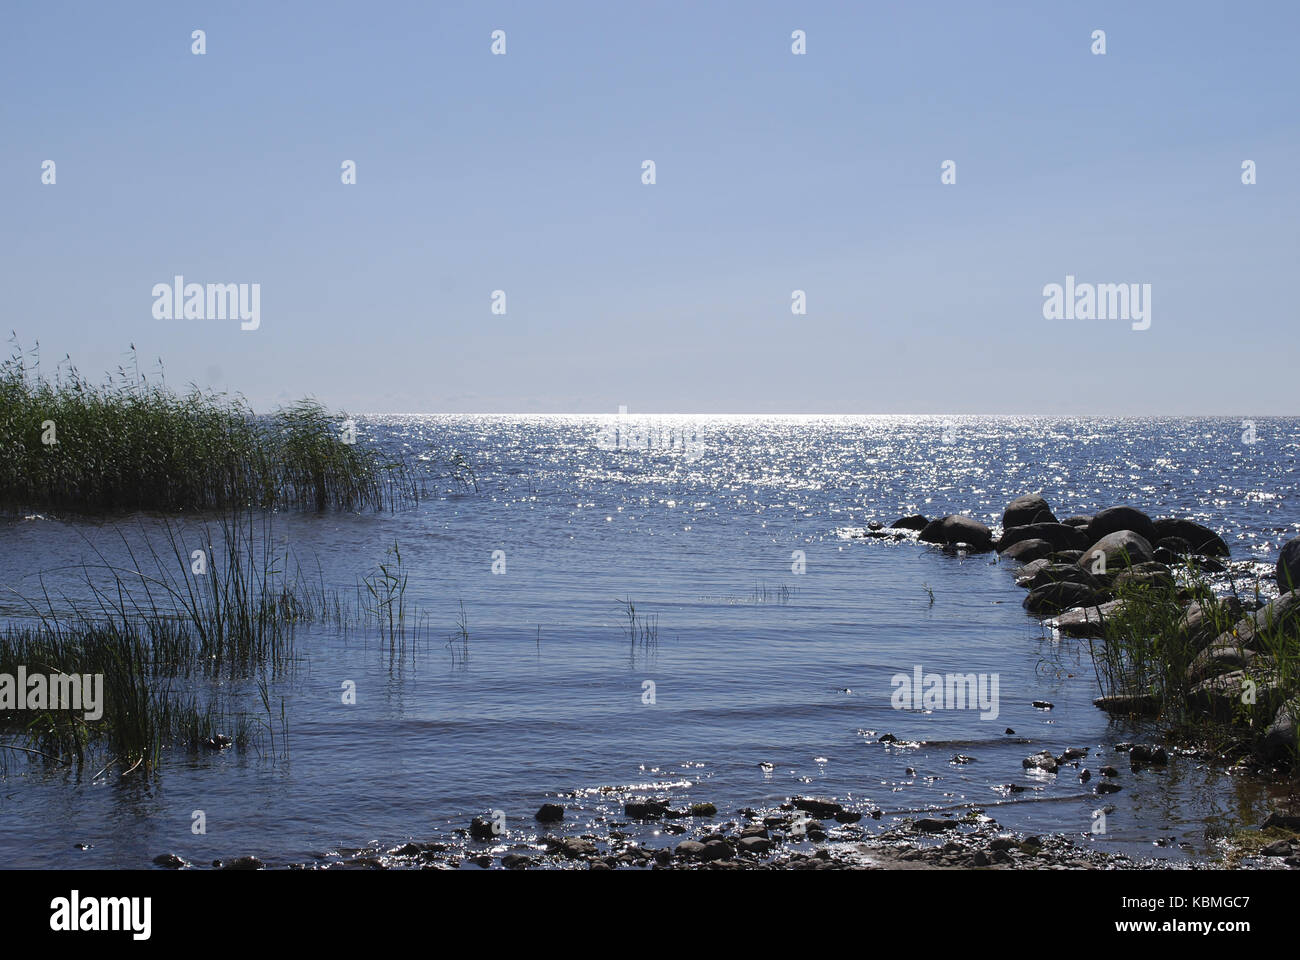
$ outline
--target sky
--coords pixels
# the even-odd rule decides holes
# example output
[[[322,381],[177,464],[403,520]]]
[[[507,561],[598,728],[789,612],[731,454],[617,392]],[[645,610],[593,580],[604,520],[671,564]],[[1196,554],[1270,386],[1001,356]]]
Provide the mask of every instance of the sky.
[[[0,277],[7,307],[0,323],[49,372],[66,353],[86,375],[116,369],[134,345],[146,371],[162,360],[168,384],[242,394],[261,412],[309,395],[349,413],[752,413],[1296,414],[1297,350],[1299,3],[1168,2],[534,3],[223,3],[4,3],[0,8]],[[1077,284],[1136,284],[1150,291],[1150,327],[1138,330],[1124,317],[1046,317],[1044,288],[1072,276]],[[185,283],[259,284],[259,326],[247,331],[236,318],[160,316],[154,286]],[[505,54],[493,54],[493,31],[504,31]]]

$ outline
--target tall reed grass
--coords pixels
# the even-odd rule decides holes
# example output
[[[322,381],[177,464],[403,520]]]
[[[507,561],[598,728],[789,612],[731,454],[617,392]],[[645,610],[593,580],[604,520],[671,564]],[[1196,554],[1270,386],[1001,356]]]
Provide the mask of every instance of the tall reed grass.
[[[130,362],[101,384],[91,383],[65,359],[49,378],[40,372],[39,351],[31,364],[16,345],[11,356],[0,363],[0,509],[49,509],[92,512],[139,510],[180,511],[252,506],[322,509],[384,508],[419,499],[413,472],[404,460],[387,457],[361,443],[346,443],[343,423],[310,398],[268,416],[257,416],[242,399],[193,389],[182,396],[169,390],[160,371],[154,380],[141,373],[132,347]]]

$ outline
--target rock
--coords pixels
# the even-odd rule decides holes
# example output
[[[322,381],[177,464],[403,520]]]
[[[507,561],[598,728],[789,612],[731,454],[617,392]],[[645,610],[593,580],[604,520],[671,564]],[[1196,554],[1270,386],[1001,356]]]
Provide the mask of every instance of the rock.
[[[1149,544],[1158,538],[1154,524],[1148,515],[1132,507],[1118,506],[1099,511],[1094,517],[1088,528],[1088,535],[1093,543],[1111,534],[1122,531],[1132,531]]]
[[[686,840],[679,844],[675,849],[675,855],[680,858],[697,859],[701,856],[705,848],[705,844],[692,840]]]
[[[1111,586],[1114,591],[1141,589],[1149,591],[1158,590],[1168,591],[1176,585],[1171,571],[1163,564],[1152,561],[1132,565],[1122,570],[1114,576]]]
[[[220,869],[241,871],[258,870],[264,869],[264,865],[262,861],[255,856],[245,856],[223,863]]]
[[[1143,764],[1158,765],[1162,766],[1168,764],[1168,755],[1164,748],[1154,744],[1134,744],[1130,751],[1130,761],[1132,765]]]
[[[1044,512],[1050,517],[1052,512],[1046,500],[1040,494],[1027,494],[1014,499],[1005,509],[1002,519],[1003,530],[1036,522]],[[1050,522],[1055,522],[1053,516]]]
[[[167,853],[155,857],[152,862],[156,865],[168,869],[181,869],[189,866],[190,864],[178,855],[171,853]]]
[[[1217,624],[1224,617],[1235,621],[1240,619],[1242,610],[1240,602],[1235,598],[1229,598],[1225,601],[1218,601],[1214,603],[1193,602],[1185,608],[1179,624],[1179,639],[1186,649],[1197,653],[1209,646],[1219,635]]]
[[[1044,557],[1027,563],[1016,571],[1014,575],[1017,585],[1030,588],[1041,584],[1034,581],[1038,573],[1044,569],[1053,565],[1051,557]]]
[[[1257,655],[1252,651],[1243,647],[1236,641],[1221,642],[1222,637],[1196,655],[1188,665],[1187,676],[1189,683],[1196,684],[1204,680],[1248,667]]]
[[[1244,647],[1258,650],[1260,645],[1260,634],[1282,628],[1291,629],[1300,624],[1300,591],[1293,591],[1281,595],[1238,622],[1230,632],[1226,632],[1214,641],[1228,643],[1234,641]]]
[[[1022,586],[1028,586],[1031,590],[1049,583],[1062,582],[1077,583],[1095,591],[1101,589],[1101,582],[1085,569],[1075,564],[1053,563],[1049,562],[1044,566],[1038,567],[1032,577],[1025,583],[1021,583]]]
[[[1149,716],[1158,714],[1160,710],[1160,702],[1154,695],[1127,695],[1121,694],[1096,698],[1093,702],[1096,707],[1110,714],[1125,716]]]
[[[981,552],[993,549],[993,539],[991,530],[984,524],[969,517],[958,515],[949,515],[931,522],[918,534],[921,541],[945,544],[965,543],[974,551]]]
[[[1056,772],[1059,766],[1055,757],[1048,750],[1045,750],[1026,758],[1022,762],[1022,766],[1026,769],[1037,769],[1052,773]]]
[[[1031,704],[1034,708],[1048,710],[1054,709],[1054,704],[1051,702],[1043,700],[1034,700]]]
[[[514,853],[509,853],[501,858],[502,866],[507,869],[524,869],[533,865],[535,861],[530,857]]]
[[[1280,706],[1281,696],[1275,679],[1248,676],[1245,672],[1239,670],[1207,678],[1193,686],[1187,698],[1188,706],[1194,711],[1208,715],[1222,721],[1232,721],[1243,703],[1242,698],[1248,681],[1254,684],[1255,710],[1267,716]]]
[[[1095,789],[1097,794],[1107,794],[1121,791],[1121,786],[1118,784],[1104,781],[1098,783]]]
[[[1288,593],[1295,589],[1300,587],[1300,536],[1290,540],[1282,546],[1275,570],[1275,577],[1278,585],[1279,591]]]
[[[482,817],[475,817],[471,822],[469,830],[470,836],[474,839],[480,841],[489,841],[495,839],[495,835],[492,822]]]
[[[698,803],[692,804],[690,808],[690,815],[693,817],[711,817],[717,815],[717,808],[713,803],[709,802]]]
[[[937,833],[957,828],[960,822],[954,819],[923,818],[913,823],[913,828],[916,832],[927,833]]]
[[[1268,857],[1289,857],[1292,853],[1292,845],[1287,839],[1281,839],[1265,846],[1260,851],[1261,855]]]
[[[1077,515],[1066,518],[1060,522],[1065,525],[1085,528],[1089,526],[1094,518],[1090,515]]]
[[[1121,607],[1122,601],[1114,600],[1095,606],[1082,607],[1065,612],[1053,621],[1052,625],[1064,636],[1080,638],[1085,637],[1101,637],[1104,632],[1104,624],[1108,619],[1117,615]]]
[[[1153,562],[1153,551],[1149,541],[1134,531],[1125,529],[1110,533],[1096,540],[1079,560],[1078,564],[1093,573],[1113,572],[1136,563]]]
[[[732,854],[732,848],[726,841],[719,839],[707,841],[698,855],[699,859],[706,861],[712,861],[728,859]]]
[[[749,836],[747,837],[742,837],[739,842],[739,846],[742,852],[756,855],[760,855],[768,852],[771,848],[771,841],[761,836]]]
[[[889,526],[895,529],[922,530],[930,523],[924,515],[917,514],[901,517]]]
[[[1147,538],[1155,542],[1170,539],[1179,539],[1189,544],[1186,552],[1209,556],[1226,557],[1230,555],[1229,547],[1219,534],[1210,528],[1191,520],[1183,519],[1164,518],[1153,521],[1154,538]]]
[[[834,818],[838,823],[845,824],[850,824],[858,822],[862,819],[862,813],[854,811],[842,811],[835,814]]]
[[[551,823],[561,821],[564,816],[564,806],[557,804],[548,802],[543,804],[535,814],[535,819],[540,822],[547,823]]]
[[[1032,590],[1023,601],[1024,608],[1031,613],[1042,615],[1054,614],[1073,608],[1087,606],[1096,602],[1097,592],[1093,589],[1080,583],[1062,582],[1056,582],[1043,585]]]
[[[978,850],[973,854],[972,861],[972,865],[976,867],[984,867],[989,866],[991,861],[986,853],[982,850]]]
[[[1013,543],[1002,552],[1002,557],[1016,562],[1025,563],[1046,558],[1053,553],[1055,548],[1049,541],[1041,539],[1025,539]]]
[[[559,850],[566,858],[575,859],[594,856],[597,852],[596,846],[592,841],[579,837],[566,837],[560,840]]]
[[[815,798],[797,797],[790,801],[794,807],[809,813],[818,818],[834,815],[843,811],[842,805],[837,802]]]
[[[1300,697],[1280,706],[1272,723],[1266,730],[1261,746],[1260,754],[1267,760],[1275,763],[1293,761],[1297,753],[1297,720],[1300,716]]]
[[[1078,528],[1057,523],[1034,523],[1006,529],[997,543],[998,552],[1002,552],[1019,542],[1031,539],[1041,539],[1047,541],[1053,545],[1054,550],[1086,549],[1091,543],[1086,534]]]
[[[660,819],[667,811],[670,803],[666,800],[654,799],[627,801],[624,807],[625,816],[636,819]]]

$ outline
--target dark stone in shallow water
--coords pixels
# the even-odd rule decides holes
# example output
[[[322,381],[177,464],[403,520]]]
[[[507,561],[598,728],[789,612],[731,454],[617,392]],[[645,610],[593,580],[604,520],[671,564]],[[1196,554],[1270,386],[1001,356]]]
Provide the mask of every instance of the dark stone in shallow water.
[[[244,856],[222,864],[221,869],[226,870],[259,870],[264,868],[264,863],[254,856]]]
[[[564,815],[564,807],[558,804],[552,803],[544,803],[540,808],[535,815],[536,820],[544,823],[557,822],[563,819]]]
[[[1281,549],[1275,570],[1275,577],[1280,591],[1284,593],[1289,592],[1300,586],[1300,536],[1288,541]]]
[[[1040,494],[1026,494],[1015,499],[1005,508],[1002,520],[1003,530],[1035,522],[1045,513],[1051,518],[1051,510],[1046,500]]]
[[[1085,549],[1091,544],[1085,532],[1076,527],[1055,523],[1033,523],[1005,530],[997,545],[998,551],[1005,551],[1016,543],[1029,539],[1039,539],[1046,540],[1053,545],[1054,550]]]
[[[1077,607],[1087,606],[1096,602],[1097,592],[1084,584],[1061,581],[1042,585],[1032,590],[1022,603],[1025,609],[1031,613],[1040,614],[1053,614]]]
[[[1002,557],[1015,562],[1026,563],[1046,558],[1054,552],[1055,548],[1048,540],[1031,538],[1017,541],[1002,551]]]
[[[469,829],[470,836],[474,839],[480,841],[488,841],[493,839],[495,835],[493,829],[492,823],[482,817],[476,817],[472,819]]]
[[[1169,539],[1181,539],[1189,545],[1189,552],[1202,555],[1222,557],[1229,556],[1229,547],[1217,532],[1197,522],[1185,519],[1163,518],[1154,521],[1155,541]]]
[[[1110,534],[1125,530],[1133,531],[1149,543],[1159,538],[1156,533],[1155,525],[1149,516],[1141,511],[1129,506],[1118,506],[1102,510],[1094,516],[1088,528],[1088,536],[1093,543]]]
[[[931,522],[919,533],[919,539],[926,542],[949,544],[965,543],[974,551],[985,551],[993,549],[992,532],[986,525],[969,517],[958,515],[949,515]]]
[[[893,528],[898,529],[922,530],[930,523],[924,515],[917,514],[901,517],[889,526]]]
[[[837,802],[815,798],[797,797],[790,801],[794,807],[819,817],[832,816],[843,811],[842,805]]]

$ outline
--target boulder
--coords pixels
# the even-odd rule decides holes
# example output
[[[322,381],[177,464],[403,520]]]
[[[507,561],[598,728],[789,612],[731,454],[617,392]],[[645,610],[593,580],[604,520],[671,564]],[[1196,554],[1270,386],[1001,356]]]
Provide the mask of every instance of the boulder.
[[[1034,523],[1005,529],[997,545],[998,552],[1003,552],[1016,543],[1028,539],[1043,539],[1049,541],[1056,550],[1077,549],[1086,549],[1090,544],[1086,534],[1078,528],[1056,523]]]
[[[1235,643],[1221,643],[1216,641],[1196,655],[1189,664],[1187,670],[1187,680],[1194,685],[1209,678],[1248,668],[1258,654]]]
[[[1037,494],[1027,494],[1012,501],[1005,509],[1002,520],[1004,530],[1014,527],[1038,522],[1042,514],[1047,514],[1050,522],[1056,522],[1048,504],[1042,496]]]
[[[1044,559],[1054,552],[1054,546],[1049,541],[1042,539],[1024,539],[1013,543],[1002,552],[1003,557],[1010,560],[1023,563]]]
[[[1235,621],[1241,617],[1241,604],[1235,597],[1212,604],[1207,604],[1197,601],[1186,607],[1179,625],[1179,635],[1181,643],[1190,651],[1199,652],[1209,646],[1220,633],[1218,625],[1222,618],[1227,617]]]
[[[1043,585],[1032,590],[1022,603],[1025,609],[1031,613],[1040,614],[1053,614],[1077,607],[1081,607],[1096,603],[1097,592],[1092,588],[1080,583],[1064,582],[1056,582]]]
[[[1031,588],[1040,584],[1033,581],[1038,573],[1053,564],[1051,557],[1046,557],[1028,562],[1014,573],[1017,585]]]
[[[1068,582],[1080,584],[1094,590],[1101,589],[1101,584],[1091,573],[1075,564],[1058,564],[1049,562],[1046,566],[1038,567],[1029,581],[1021,586],[1028,586],[1031,590],[1049,583],[1060,582]]]
[[[557,804],[548,802],[543,804],[535,814],[535,818],[538,822],[549,823],[561,821],[564,816],[564,806]]]
[[[1086,528],[1091,524],[1093,517],[1089,515],[1076,515],[1062,520],[1061,523],[1065,525]]]
[[[902,516],[889,526],[895,529],[922,530],[928,525],[929,521],[923,515],[917,514],[916,515]]]
[[[1128,529],[1123,529],[1108,534],[1095,541],[1079,560],[1078,564],[1094,573],[1112,572],[1136,563],[1152,562],[1153,558],[1153,550],[1148,540],[1135,531]],[[1104,556],[1104,566],[1097,564]]]
[[[1281,704],[1280,690],[1274,677],[1250,677],[1243,671],[1237,671],[1210,677],[1196,684],[1189,693],[1188,704],[1192,710],[1209,715],[1221,721],[1231,721],[1235,719],[1243,705],[1243,697],[1247,681],[1254,683],[1255,711],[1257,715],[1272,716]]]
[[[1118,506],[1102,510],[1094,516],[1088,528],[1088,534],[1093,544],[1110,534],[1122,531],[1132,531],[1144,539],[1148,544],[1159,538],[1156,533],[1154,524],[1148,515],[1132,507]]]
[[[1215,642],[1240,646],[1255,650],[1259,649],[1262,643],[1261,633],[1280,629],[1294,630],[1300,622],[1300,591],[1293,591],[1281,595],[1248,616],[1237,622],[1233,628],[1217,638]]]
[[[1293,699],[1279,708],[1271,725],[1267,728],[1261,746],[1261,753],[1265,759],[1274,762],[1288,762],[1295,758],[1297,751],[1297,721],[1300,717],[1300,699]]]
[[[1175,586],[1175,581],[1170,569],[1163,564],[1153,561],[1134,564],[1120,571],[1112,578],[1112,587],[1116,592],[1125,589],[1169,590]]]
[[[1051,623],[1062,636],[1081,638],[1086,637],[1101,637],[1104,632],[1104,624],[1110,618],[1118,614],[1123,601],[1114,600],[1095,606],[1088,606],[1070,610],[1062,614]]]
[[[1191,553],[1212,556],[1227,557],[1230,552],[1227,544],[1217,532],[1204,525],[1188,519],[1162,518],[1154,521],[1153,525],[1155,533],[1152,542],[1173,538],[1180,539],[1188,543]]]
[[[1290,592],[1296,588],[1300,588],[1300,537],[1289,540],[1281,549],[1276,567],[1275,575],[1279,590],[1283,592]]]
[[[958,515],[948,515],[930,522],[921,532],[919,538],[926,542],[945,544],[966,543],[972,550],[985,551],[993,549],[993,540],[992,533],[988,526],[969,517]]]

